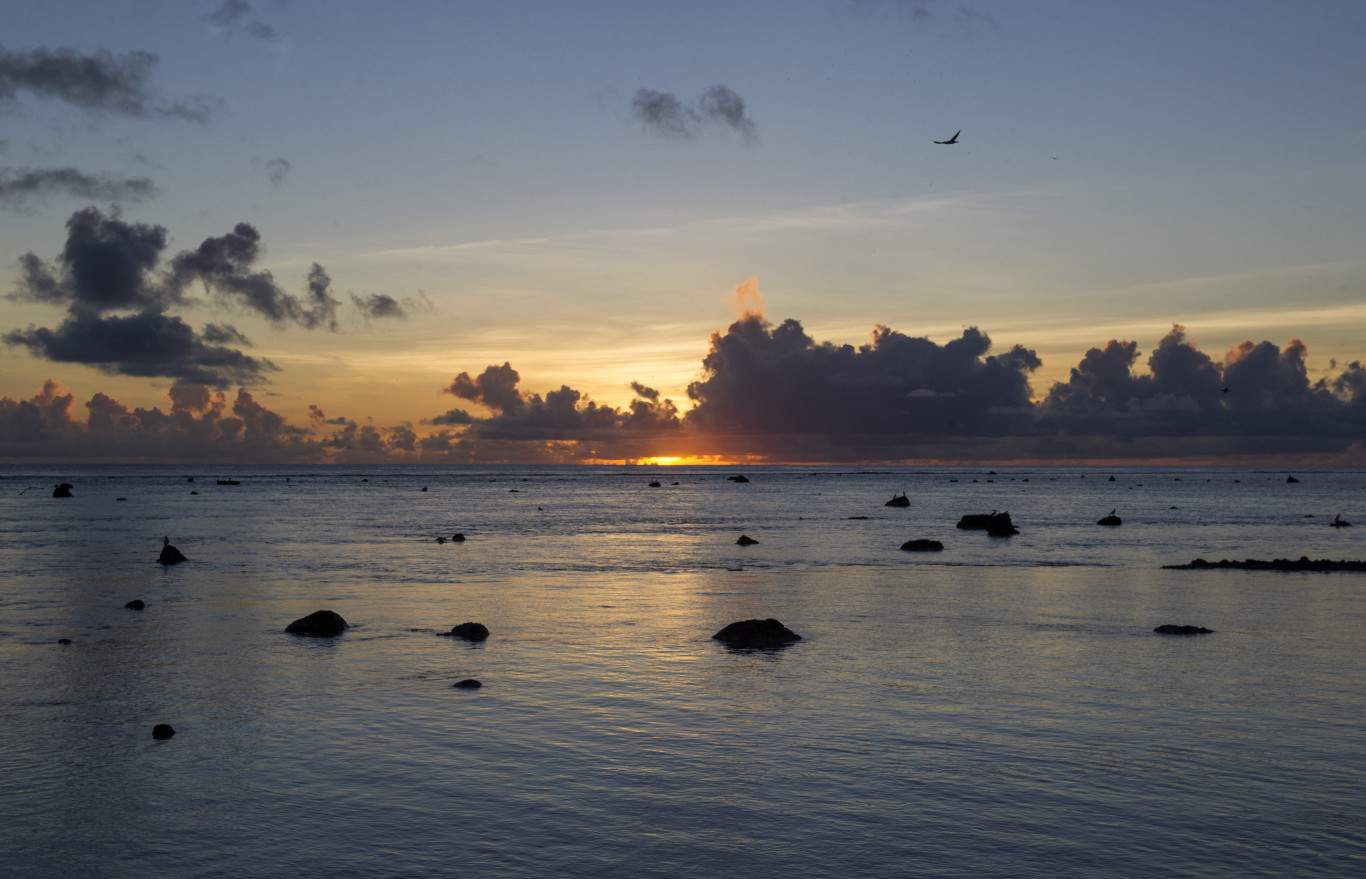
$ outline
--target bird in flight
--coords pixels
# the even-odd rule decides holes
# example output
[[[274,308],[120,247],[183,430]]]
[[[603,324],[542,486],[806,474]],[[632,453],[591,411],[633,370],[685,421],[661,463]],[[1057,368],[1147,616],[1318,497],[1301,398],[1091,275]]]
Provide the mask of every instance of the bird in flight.
[[[935,144],[944,145],[953,145],[957,144],[959,135],[961,134],[961,130],[958,130],[950,139],[939,141],[934,141]]]

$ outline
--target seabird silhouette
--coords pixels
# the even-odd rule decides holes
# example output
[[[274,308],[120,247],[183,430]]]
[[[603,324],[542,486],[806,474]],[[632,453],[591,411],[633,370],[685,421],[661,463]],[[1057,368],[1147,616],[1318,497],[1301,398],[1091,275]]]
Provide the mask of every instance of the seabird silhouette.
[[[950,139],[939,141],[934,141],[935,144],[944,145],[953,145],[957,144],[959,135],[961,134],[961,130],[958,130]]]

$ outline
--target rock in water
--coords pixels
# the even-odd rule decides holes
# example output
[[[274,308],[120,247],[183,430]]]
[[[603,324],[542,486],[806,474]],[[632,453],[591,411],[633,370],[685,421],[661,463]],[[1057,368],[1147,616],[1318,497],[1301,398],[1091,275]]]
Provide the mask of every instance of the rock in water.
[[[61,638],[57,640],[57,644],[62,645],[69,645],[73,643],[72,639],[66,638]]]
[[[941,541],[926,539],[913,539],[902,544],[900,548],[902,551],[915,552],[935,552],[942,551],[944,547]]]
[[[69,483],[60,483],[55,486],[52,495],[53,498],[69,498],[73,497],[72,490],[75,487]]]
[[[1296,484],[1300,482],[1294,475],[1288,475],[1285,483],[1292,484]]]
[[[465,542],[466,538],[463,533],[458,532],[453,534],[451,538],[452,542]]]
[[[661,483],[657,480],[655,480],[648,483],[648,487],[656,488],[661,487]]]
[[[478,689],[482,687],[482,682],[476,679],[468,678],[455,682],[452,686],[452,688],[463,689]]]
[[[292,622],[286,627],[285,632],[291,634],[310,637],[336,637],[351,626],[338,614],[329,610],[320,610]]]
[[[742,474],[737,474],[726,477],[728,481],[735,483],[749,483],[750,481],[747,477]]]
[[[141,611],[145,609],[145,603],[139,599],[135,599],[128,602],[124,605],[125,609]]]
[[[887,507],[905,508],[910,506],[910,500],[904,492],[899,495],[895,495],[883,505]]]
[[[769,649],[782,647],[800,640],[801,636],[789,629],[775,618],[742,620],[729,624],[711,637],[735,649]]]
[[[156,740],[167,740],[173,737],[177,733],[171,725],[162,723],[154,726],[152,730],[152,737]]]
[[[748,546],[755,545],[760,542],[755,539],[751,538],[747,535],[742,534],[736,541],[736,545],[743,546]]]
[[[1113,510],[1112,513],[1098,520],[1097,524],[1101,526],[1114,527],[1119,527],[1122,523],[1122,519],[1116,515]]]
[[[444,636],[475,642],[481,642],[487,639],[490,634],[489,629],[481,623],[473,622],[466,622],[455,626],[447,633],[440,633]]]
[[[188,560],[178,548],[165,541],[157,562],[164,566],[175,565]]]
[[[1166,635],[1176,635],[1183,636],[1208,634],[1214,631],[1205,627],[1190,625],[1163,624],[1152,630],[1156,633]]]

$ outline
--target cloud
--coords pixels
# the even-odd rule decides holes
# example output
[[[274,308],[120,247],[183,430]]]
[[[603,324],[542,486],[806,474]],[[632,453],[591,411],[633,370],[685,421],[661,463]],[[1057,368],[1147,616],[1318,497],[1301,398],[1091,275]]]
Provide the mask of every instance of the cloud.
[[[0,207],[16,210],[26,209],[33,201],[40,201],[51,195],[64,195],[86,200],[139,202],[157,195],[157,186],[147,177],[118,178],[100,174],[88,174],[72,167],[57,168],[12,170],[0,168]]]
[[[788,319],[775,327],[756,315],[745,316],[711,339],[711,349],[703,361],[703,376],[687,388],[695,406],[688,414],[689,425],[708,433],[746,435],[769,451],[791,435],[821,436],[850,453],[897,445],[908,437],[967,435],[999,436],[1029,424],[1031,390],[1027,378],[1041,363],[1034,351],[1018,346],[997,355],[990,354],[991,339],[976,328],[965,329],[960,337],[941,345],[923,337],[911,337],[882,326],[874,329],[871,343],[858,347],[814,341],[797,321]]]
[[[455,408],[431,419],[428,423],[435,425],[468,425],[474,423],[474,418],[466,410]]]
[[[759,281],[758,277],[752,277],[737,285],[734,289],[729,303],[735,312],[738,319],[753,317],[763,318],[765,309],[765,302],[758,288]]]
[[[260,236],[253,227],[241,223],[228,235],[206,239],[196,250],[180,252],[163,268],[162,255],[168,245],[168,230],[158,225],[125,221],[116,210],[107,214],[92,206],[73,213],[67,222],[67,241],[57,258],[49,262],[30,252],[19,258],[19,281],[9,298],[66,307],[66,318],[55,328],[30,327],[4,333],[4,341],[50,361],[86,364],[106,372],[137,376],[160,376],[221,386],[261,383],[277,367],[267,359],[249,356],[233,346],[250,347],[248,338],[231,324],[209,323],[200,334],[169,310],[190,304],[185,292],[191,283],[200,282],[219,301],[246,308],[277,324],[292,323],[308,328],[336,328],[338,300],[330,295],[331,278],[316,262],[307,276],[307,294],[299,298],[281,290],[268,272],[253,269],[260,252]]]
[[[2,338],[7,344],[28,349],[33,355],[55,362],[84,364],[112,374],[151,377],[168,377],[222,387],[234,384],[251,384],[263,380],[265,374],[278,368],[268,360],[251,357],[237,350],[217,344],[197,333],[180,318],[145,309],[128,317],[78,312],[70,315],[54,329],[34,327],[6,332]]]
[[[387,294],[378,293],[359,296],[353,293],[350,297],[353,304],[366,319],[373,319],[394,318],[403,319],[408,317],[408,311],[403,303],[394,297]]]
[[[151,75],[159,60],[153,52],[137,51],[116,55],[106,50],[85,53],[69,48],[14,51],[0,48],[0,106],[15,101],[21,92],[43,100],[58,101],[86,111],[137,117],[164,117],[196,122],[207,122],[216,106],[209,99],[194,97],[171,101],[157,99],[150,86]]]
[[[460,398],[483,404],[499,413],[515,412],[525,404],[517,387],[521,376],[507,361],[502,366],[490,365],[477,377],[471,377],[468,372],[461,372],[444,391]]]
[[[684,139],[695,137],[706,123],[716,124],[740,133],[747,142],[756,142],[757,131],[754,121],[747,113],[745,101],[738,93],[723,84],[707,88],[695,102],[688,103],[681,100],[673,93],[640,87],[631,100],[631,115],[638,121],[645,132],[661,137]]]
[[[274,158],[266,161],[265,166],[270,183],[274,189],[279,189],[284,185],[292,169],[292,163],[286,158]]]
[[[337,327],[336,312],[339,301],[330,295],[331,278],[320,264],[313,263],[307,277],[307,294],[302,299],[286,292],[277,284],[269,270],[253,270],[261,252],[261,234],[250,224],[238,223],[232,231],[222,236],[205,238],[196,249],[183,251],[170,261],[168,286],[179,294],[196,281],[221,300],[255,312],[276,325],[293,323],[307,329],[323,327],[335,331]]]
[[[252,4],[246,0],[224,0],[221,4],[205,17],[206,21],[215,26],[230,31],[239,30],[258,40],[274,43],[278,37],[273,27],[259,19],[255,14]]]

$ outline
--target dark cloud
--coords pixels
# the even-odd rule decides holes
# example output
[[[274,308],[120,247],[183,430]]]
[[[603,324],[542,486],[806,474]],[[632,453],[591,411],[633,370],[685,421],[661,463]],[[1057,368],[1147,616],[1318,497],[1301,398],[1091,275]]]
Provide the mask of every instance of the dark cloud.
[[[160,116],[195,122],[207,122],[215,108],[214,102],[203,98],[189,98],[172,101],[159,100],[151,90],[150,79],[159,59],[155,54],[139,51],[116,55],[105,50],[87,53],[68,48],[15,51],[0,48],[0,105],[16,100],[21,92],[40,99],[59,101],[87,111],[138,117]]]
[[[396,318],[401,319],[408,317],[408,311],[403,303],[391,295],[380,293],[364,295],[349,294],[353,304],[366,319]]]
[[[251,357],[234,349],[208,341],[178,317],[147,310],[128,316],[107,316],[81,312],[73,313],[54,329],[33,327],[8,332],[2,337],[7,344],[27,348],[33,355],[52,361],[87,365],[108,373],[152,377],[168,377],[223,387],[233,384],[251,384],[263,380],[265,373],[277,369],[270,361]]]
[[[167,244],[167,230],[161,226],[123,221],[117,211],[107,215],[97,208],[91,207],[73,213],[67,222],[67,240],[56,262],[49,265],[31,252],[20,258],[21,277],[14,298],[68,305],[74,311],[99,313],[119,309],[164,309],[182,300],[177,291],[168,289],[156,274],[161,254]]]
[[[461,372],[444,391],[460,398],[483,404],[500,413],[515,412],[525,404],[517,387],[521,375],[506,362],[500,366],[490,365],[475,379],[466,372]]]
[[[431,419],[428,423],[435,425],[468,425],[473,423],[474,419],[466,410],[455,408]]]
[[[265,166],[269,180],[273,188],[278,189],[284,185],[292,169],[292,163],[284,158],[275,158],[267,161]]]
[[[278,38],[274,28],[257,17],[251,3],[246,0],[225,0],[206,16],[206,21],[215,26],[229,30],[239,30],[257,39],[268,42],[275,42]]]
[[[207,342],[215,344],[232,344],[250,348],[252,344],[249,338],[235,327],[229,324],[208,323],[204,326],[201,336]]]
[[[252,310],[277,325],[292,323],[308,329],[323,327],[337,330],[336,310],[340,302],[330,295],[331,279],[321,265],[314,263],[307,276],[307,295],[302,299],[282,290],[268,270],[253,270],[261,252],[260,233],[250,224],[238,223],[231,232],[222,236],[206,238],[197,248],[179,253],[170,262],[168,286],[179,294],[196,281],[219,299]]]
[[[745,101],[738,93],[724,85],[715,85],[705,90],[696,102],[689,103],[681,100],[673,93],[644,88],[639,89],[632,99],[631,114],[641,124],[642,130],[657,136],[683,139],[695,137],[705,123],[714,123],[738,132],[752,143],[758,137],[754,120],[747,113]]]
[[[147,177],[119,178],[101,174],[88,174],[72,167],[58,168],[13,170],[0,168],[0,208],[23,209],[52,195],[63,195],[88,200],[138,202],[154,197],[157,193],[157,186]]]
[[[50,361],[85,364],[107,372],[138,376],[161,376],[221,386],[260,383],[276,366],[236,349],[251,346],[246,336],[231,324],[209,323],[200,334],[179,317],[166,313],[187,303],[186,288],[197,280],[219,300],[243,306],[278,324],[289,322],[308,328],[325,327],[336,330],[338,301],[330,295],[330,277],[315,263],[308,274],[306,295],[300,299],[279,289],[269,272],[252,270],[260,250],[259,234],[250,225],[240,224],[228,235],[205,240],[197,250],[180,252],[165,269],[160,262],[169,237],[162,226],[124,221],[117,211],[107,214],[94,207],[75,212],[67,221],[67,240],[59,256],[50,263],[29,252],[19,259],[19,282],[9,298],[66,307],[67,316],[56,328],[30,327],[5,333],[4,341]]]
[[[660,395],[659,391],[635,381],[630,383],[631,390],[639,397],[651,401],[657,401]]]
[[[998,355],[989,354],[991,339],[974,327],[942,346],[925,338],[907,336],[882,326],[875,328],[871,344],[856,347],[815,342],[794,319],[774,326],[755,315],[748,315],[712,337],[711,349],[703,362],[703,377],[689,386],[688,393],[696,405],[688,415],[689,424],[707,432],[772,437],[799,434],[831,437],[831,444],[883,446],[909,436],[1002,435],[1028,423],[1030,406],[1029,374],[1041,364],[1033,351],[1018,346]]]
[[[723,85],[715,85],[704,91],[698,102],[698,113],[704,119],[714,121],[731,128],[740,133],[748,140],[753,140],[757,137],[754,122],[747,114],[744,99],[731,89]]]

